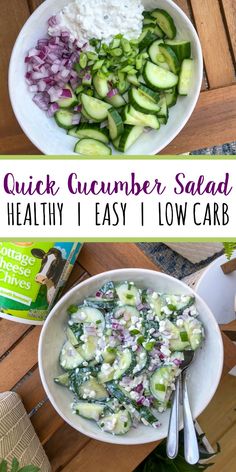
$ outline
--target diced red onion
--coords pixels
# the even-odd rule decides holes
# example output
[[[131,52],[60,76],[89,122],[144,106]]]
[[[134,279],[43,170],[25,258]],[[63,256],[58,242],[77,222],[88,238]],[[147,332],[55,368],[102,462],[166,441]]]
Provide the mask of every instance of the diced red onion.
[[[82,105],[78,105],[74,107],[74,111],[77,112],[79,112],[80,113],[82,109]]]
[[[115,89],[111,89],[107,94],[107,97],[110,98],[114,97],[115,96],[119,93],[118,89],[114,88]]]
[[[36,85],[30,85],[28,88],[30,92],[34,93],[38,92],[38,86]]]
[[[60,21],[59,22],[59,17],[58,15],[54,15],[50,17],[48,21],[48,25],[51,27],[56,26],[58,25]]]
[[[40,93],[36,93],[33,98],[34,103],[38,106],[41,110],[46,111],[49,109],[49,104],[50,98],[47,92],[42,93],[42,92]]]
[[[63,89],[60,96],[62,98],[72,98],[72,94],[70,89]]]
[[[138,384],[135,388],[134,391],[138,393],[142,393],[144,388],[142,383]]]
[[[182,363],[182,360],[178,359],[174,359],[173,361],[175,365],[179,367]]]
[[[47,112],[47,116],[50,117],[54,116],[54,115],[59,108],[59,105],[56,103],[52,103],[49,108]]]

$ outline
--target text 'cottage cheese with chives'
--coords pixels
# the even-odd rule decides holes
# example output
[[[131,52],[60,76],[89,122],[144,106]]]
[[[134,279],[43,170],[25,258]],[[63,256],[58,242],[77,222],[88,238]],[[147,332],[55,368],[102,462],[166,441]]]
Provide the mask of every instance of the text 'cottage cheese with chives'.
[[[43,324],[44,321],[49,311],[58,298],[69,276],[81,248],[81,243],[65,242],[5,242],[0,242],[0,317],[29,324]]]
[[[57,18],[58,24],[49,27],[48,33],[52,36],[58,35],[63,31],[69,31],[71,36],[71,40],[77,40],[79,45],[82,46],[92,38],[102,40],[108,44],[116,34],[121,34],[130,40],[138,38],[142,31],[142,22],[143,18],[142,14],[144,10],[141,0],[76,0],[67,5],[58,13]]]

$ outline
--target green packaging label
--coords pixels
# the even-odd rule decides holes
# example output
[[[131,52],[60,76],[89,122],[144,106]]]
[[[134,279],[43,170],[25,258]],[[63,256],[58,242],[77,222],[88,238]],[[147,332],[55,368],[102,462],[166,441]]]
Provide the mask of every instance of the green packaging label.
[[[49,309],[58,297],[60,290],[66,282],[81,247],[80,243],[42,242],[21,242],[17,243],[9,242],[0,242],[0,309],[2,316],[7,315],[13,316],[17,318],[39,322],[43,322],[47,314]]]

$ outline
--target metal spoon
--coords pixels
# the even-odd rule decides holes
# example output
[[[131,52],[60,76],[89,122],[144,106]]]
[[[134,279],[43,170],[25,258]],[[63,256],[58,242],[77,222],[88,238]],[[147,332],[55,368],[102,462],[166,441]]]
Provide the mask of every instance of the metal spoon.
[[[181,381],[183,392],[183,405],[184,427],[184,446],[185,458],[188,463],[193,464],[197,463],[199,460],[199,449],[195,430],[188,398],[186,378],[186,370],[193,360],[195,352],[191,350],[184,352],[184,360],[181,366],[181,373],[176,380],[176,386],[174,394],[170,416],[167,443],[167,455],[170,459],[174,459],[178,455],[179,439],[179,401],[180,383]]]

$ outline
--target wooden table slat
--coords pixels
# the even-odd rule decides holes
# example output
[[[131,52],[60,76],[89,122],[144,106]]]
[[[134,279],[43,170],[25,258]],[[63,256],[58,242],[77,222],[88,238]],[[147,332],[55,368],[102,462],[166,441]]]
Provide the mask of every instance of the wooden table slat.
[[[64,423],[63,419],[57,414],[51,403],[47,400],[38,410],[36,413],[31,416],[31,421],[37,433],[42,444],[45,444],[53,435]]]
[[[221,12],[220,5],[218,0],[191,0],[191,3],[194,17],[202,45],[208,81],[211,88],[221,87],[232,84],[235,80],[235,73],[234,66],[231,55],[227,36]]]
[[[28,0],[29,8],[32,13],[38,6],[42,4],[44,0]]]
[[[33,409],[37,407],[39,403],[45,401],[46,397],[46,394],[43,388],[40,377],[38,367],[33,372],[28,375],[19,383],[14,390],[20,395],[23,400],[24,406],[29,414]]]
[[[20,337],[24,335],[29,328],[29,325],[12,323],[5,319],[1,319],[0,330],[0,357],[4,355],[17,341]]]
[[[37,361],[37,357],[38,339],[41,329],[40,327],[36,327],[26,335],[19,344],[16,345],[13,349],[1,362],[1,370],[0,387],[0,391],[8,390],[13,388],[22,377],[31,369],[36,365]]]
[[[227,26],[228,30],[228,36],[232,49],[234,57],[235,63],[236,65],[236,4],[235,0],[221,0],[224,13]]]

